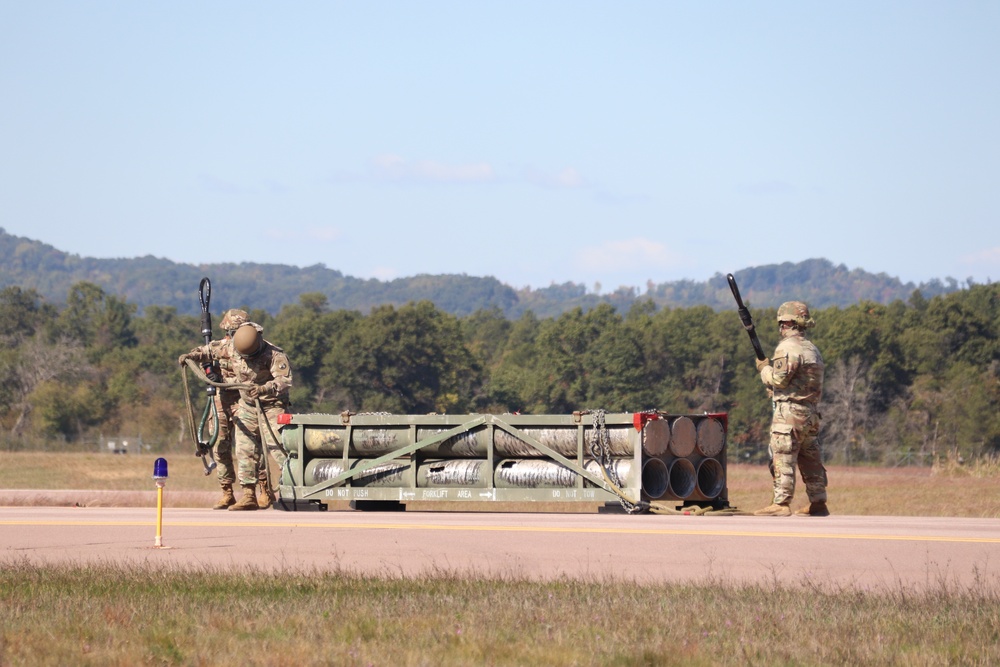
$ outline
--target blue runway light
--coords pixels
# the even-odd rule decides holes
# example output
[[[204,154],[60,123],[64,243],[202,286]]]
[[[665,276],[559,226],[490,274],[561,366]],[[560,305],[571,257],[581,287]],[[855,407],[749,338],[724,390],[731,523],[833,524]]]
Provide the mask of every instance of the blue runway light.
[[[168,476],[168,464],[166,458],[157,458],[154,463],[153,479],[166,479]]]

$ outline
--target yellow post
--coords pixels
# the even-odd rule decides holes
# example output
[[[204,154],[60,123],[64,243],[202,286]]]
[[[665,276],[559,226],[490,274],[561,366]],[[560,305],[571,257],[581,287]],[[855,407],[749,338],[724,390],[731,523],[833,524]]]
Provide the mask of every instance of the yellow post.
[[[155,543],[154,546],[158,548],[163,546],[162,543],[162,514],[163,492],[164,482],[161,480],[157,480],[157,523]]]
[[[163,490],[168,474],[168,468],[167,461],[163,458],[158,458],[154,463],[154,469],[153,478],[157,487],[157,517],[156,536],[154,548],[163,548],[162,539],[162,520]]]

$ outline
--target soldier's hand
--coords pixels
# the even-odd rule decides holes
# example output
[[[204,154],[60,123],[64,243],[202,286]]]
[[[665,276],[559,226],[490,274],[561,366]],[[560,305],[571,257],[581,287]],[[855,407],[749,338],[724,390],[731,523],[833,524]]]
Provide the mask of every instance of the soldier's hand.
[[[764,367],[772,365],[769,358],[760,359],[756,360],[756,368],[758,372],[762,371]]]
[[[179,365],[184,366],[186,362],[189,357],[189,355],[185,353],[185,354],[180,355],[178,359],[178,363]]]
[[[249,387],[246,391],[248,396],[252,401],[258,398],[260,394],[258,385],[254,385]]]

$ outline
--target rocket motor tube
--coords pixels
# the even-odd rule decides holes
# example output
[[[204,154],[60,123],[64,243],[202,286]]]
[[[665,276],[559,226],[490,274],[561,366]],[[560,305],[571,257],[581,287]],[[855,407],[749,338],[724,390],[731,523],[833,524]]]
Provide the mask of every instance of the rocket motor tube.
[[[669,466],[669,489],[668,494],[679,499],[684,499],[688,498],[695,492],[697,483],[697,473],[694,464],[689,460],[685,458],[677,458]]]
[[[674,419],[671,425],[671,437],[668,449],[674,456],[681,457],[686,457],[691,455],[695,450],[697,439],[697,428],[694,421],[689,417],[685,416],[681,416]]]
[[[498,462],[494,472],[494,487],[499,488],[572,488],[576,486],[579,475],[574,471],[555,461],[540,459],[509,459]],[[608,473],[617,476],[623,488],[632,486],[637,480],[633,479],[633,458],[615,458],[610,460]],[[599,479],[603,479],[603,473],[599,463],[593,459],[585,459],[583,468]],[[652,462],[651,471],[655,471],[663,463],[656,459],[647,459],[643,466]],[[583,484],[587,489],[597,486],[585,478]],[[666,488],[665,480],[655,483]],[[650,479],[656,479],[653,473]]]
[[[353,427],[348,453],[351,458],[376,457],[413,444],[413,430],[403,425],[392,428]],[[490,449],[489,430],[481,428],[468,431],[444,441],[422,448],[422,455],[445,458],[486,458]],[[304,448],[309,455],[324,458],[343,455],[347,433],[346,427],[320,427],[306,426],[303,435]],[[523,433],[567,458],[577,457],[577,429],[573,427],[547,428],[529,428],[520,429]],[[548,456],[529,443],[502,429],[493,429],[493,449],[497,458],[544,458]],[[613,457],[631,457],[634,452],[635,431],[631,425],[607,429],[610,444],[608,453]],[[442,428],[417,428],[415,437],[420,441],[447,430]],[[588,441],[593,431],[589,429],[584,433]]]
[[[696,429],[697,435],[697,448],[700,453],[707,457],[718,457],[725,445],[725,429],[721,421],[713,417],[701,420],[698,424]]]
[[[434,461],[426,461],[417,466],[417,486],[427,488],[446,488],[453,487],[476,488],[489,488],[492,475],[486,459],[447,459]]]
[[[397,459],[373,467],[360,473],[356,476],[350,479],[351,486],[356,487],[370,486],[375,487],[407,487],[412,485],[412,472],[413,462],[408,459]],[[371,459],[354,459],[347,461],[346,468],[343,459],[313,459],[306,464],[303,473],[303,481],[306,486],[312,486],[334,478],[349,469],[353,469]],[[341,482],[335,486],[345,486],[347,482]]]
[[[492,481],[494,488],[572,488],[577,486],[578,473],[554,461],[538,459],[506,459],[497,463],[493,471],[488,470],[488,461],[484,459],[444,459],[425,461],[419,464],[416,470],[416,485],[420,488],[489,488]],[[404,476],[411,472],[412,460],[398,459],[364,472],[359,478],[352,478],[351,486],[405,487]],[[348,469],[352,469],[368,459],[350,459],[345,463],[343,459],[330,459],[316,458],[309,461],[304,468],[304,486],[313,486],[334,478]],[[642,490],[650,498],[659,498],[665,494],[669,486],[667,465],[659,458],[649,458],[644,461],[640,470]],[[632,486],[633,460],[628,458],[611,459],[609,473],[613,472],[625,487]],[[583,468],[602,479],[603,474],[597,461],[587,458]],[[585,478],[584,487],[595,488],[594,484]]]
[[[725,471],[721,463],[717,460],[713,458],[705,458],[697,466],[696,480],[697,478],[696,489],[697,493],[707,500],[713,500],[721,494],[726,484]]]

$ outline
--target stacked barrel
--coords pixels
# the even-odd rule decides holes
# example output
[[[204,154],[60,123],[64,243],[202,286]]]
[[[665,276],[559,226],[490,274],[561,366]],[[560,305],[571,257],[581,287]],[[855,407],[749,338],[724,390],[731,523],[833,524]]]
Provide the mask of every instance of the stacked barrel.
[[[718,414],[696,416],[667,416],[647,421],[643,428],[643,449],[648,456],[662,462],[666,470],[669,483],[661,497],[685,500],[712,501],[724,496],[726,489],[726,415]]]
[[[726,415],[668,415],[660,413],[601,414],[599,421],[591,412],[568,415],[350,415],[291,415],[283,431],[284,446],[292,453],[291,479],[283,479],[283,496],[312,497],[322,489],[329,498],[331,489],[355,489],[335,494],[340,498],[483,500],[609,500],[616,497],[607,490],[617,488],[632,499],[654,500],[665,499],[717,503],[726,501]],[[464,489],[477,493],[447,493]]]

